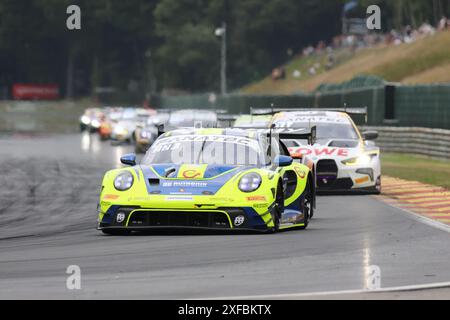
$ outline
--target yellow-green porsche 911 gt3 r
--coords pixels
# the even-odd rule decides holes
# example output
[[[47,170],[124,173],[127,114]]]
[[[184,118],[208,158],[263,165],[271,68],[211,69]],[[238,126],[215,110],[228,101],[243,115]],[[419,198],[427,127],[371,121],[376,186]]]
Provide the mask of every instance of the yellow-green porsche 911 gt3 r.
[[[121,162],[130,166],[124,168],[110,171],[105,174],[102,184],[99,207],[98,228],[107,234],[126,234],[135,231],[158,228],[182,228],[224,230],[252,230],[266,232],[273,232],[281,229],[294,228],[305,229],[312,216],[315,204],[315,196],[313,172],[305,165],[293,162],[288,150],[283,143],[283,133],[277,133],[277,137],[269,130],[215,129],[181,129],[165,133],[159,137],[145,155],[140,164],[136,164],[136,156],[132,154],[121,157]],[[291,138],[293,134],[308,139],[312,137],[312,132],[291,132],[285,138]]]

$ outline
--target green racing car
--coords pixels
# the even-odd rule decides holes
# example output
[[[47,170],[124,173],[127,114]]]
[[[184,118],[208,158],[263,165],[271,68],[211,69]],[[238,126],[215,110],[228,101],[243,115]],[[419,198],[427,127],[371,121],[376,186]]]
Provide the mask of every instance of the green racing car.
[[[109,171],[104,175],[99,204],[98,227],[103,233],[113,235],[125,235],[135,231],[166,228],[178,229],[182,228],[216,230],[239,230],[269,232],[292,228],[305,229],[313,215],[315,204],[315,179],[313,171],[307,166],[293,161],[282,139],[305,139],[313,143],[315,128],[308,131],[273,132],[273,130],[213,129],[180,129],[164,133],[156,140],[139,164],[136,163],[136,155],[132,154],[123,156],[120,161],[128,167]]]

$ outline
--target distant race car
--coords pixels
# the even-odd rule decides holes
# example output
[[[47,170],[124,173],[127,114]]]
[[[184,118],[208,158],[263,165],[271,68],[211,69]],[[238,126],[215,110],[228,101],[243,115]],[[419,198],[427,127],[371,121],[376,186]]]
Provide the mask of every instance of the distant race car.
[[[166,126],[170,116],[170,111],[166,110],[158,110],[157,114],[148,118],[145,124],[136,128],[135,133],[135,153],[145,153],[158,137],[159,130],[158,127],[163,128]]]
[[[127,108],[123,110],[120,118],[112,124],[112,128],[110,138],[113,142],[113,143],[132,142],[135,136],[135,132],[138,126],[142,126],[153,113],[154,111],[147,110],[138,108]]]
[[[207,110],[199,109],[185,109],[181,110],[177,110],[170,113],[170,116],[167,122],[166,130],[171,130],[181,128],[213,128],[217,127],[218,117],[216,112]]]
[[[269,130],[211,129],[181,129],[162,134],[151,147],[139,166],[134,154],[122,157],[121,162],[132,167],[113,170],[106,173],[103,180],[99,206],[98,228],[107,234],[118,235],[127,234],[133,231],[157,228],[183,228],[225,230],[251,230],[265,232],[273,232],[283,229],[296,228],[303,229],[307,227],[315,206],[315,197],[312,173],[307,166],[294,162],[283,142],[274,138]],[[280,139],[291,138],[308,139],[312,140],[313,131],[299,130],[297,134],[291,131],[287,137],[279,133]]]
[[[117,121],[121,119],[122,115],[122,108],[118,107],[114,107],[116,108],[106,108],[105,112],[105,116],[102,120],[100,126],[98,130],[98,134],[99,134],[101,140],[106,140],[110,139],[113,130],[113,126],[117,123]]]
[[[134,131],[135,133],[136,127],[136,121],[133,119],[122,119],[113,124],[112,129],[110,135],[110,139],[114,142],[112,143],[132,142]]]
[[[272,117],[267,115],[240,115],[235,121],[233,127],[238,128],[251,128],[255,129],[264,128],[268,128],[270,122]]]
[[[298,159],[305,159],[312,160],[316,171],[318,192],[348,192],[352,191],[377,194],[381,193],[381,174],[380,151],[373,141],[378,137],[378,133],[373,131],[360,133],[349,114],[366,115],[367,109],[347,109],[342,111],[320,110],[310,110],[288,111],[276,113],[272,120],[272,124],[275,128],[294,129],[308,128],[314,125],[317,129],[317,140],[313,146],[306,145],[300,140],[293,139],[286,142],[292,157]]]
[[[80,118],[80,131],[83,131],[96,132],[99,128],[101,124],[102,119],[104,116],[103,110],[99,108],[87,108],[83,114]]]

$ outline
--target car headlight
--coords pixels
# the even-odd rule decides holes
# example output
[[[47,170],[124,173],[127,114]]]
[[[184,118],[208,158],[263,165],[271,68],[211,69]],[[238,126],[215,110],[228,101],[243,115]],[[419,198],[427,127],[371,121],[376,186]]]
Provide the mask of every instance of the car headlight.
[[[345,165],[351,166],[354,165],[370,165],[372,161],[372,158],[376,156],[375,154],[366,154],[358,157],[353,158],[341,161]]]
[[[260,187],[262,180],[261,176],[257,173],[247,173],[240,179],[238,187],[243,192],[251,192],[255,191]]]
[[[100,121],[96,120],[94,120],[91,122],[91,126],[95,128],[99,128],[101,124]]]
[[[132,174],[129,172],[124,172],[122,173],[121,173],[115,178],[114,183],[114,187],[119,191],[125,191],[129,189],[130,189],[133,184],[134,179]]]
[[[91,121],[89,117],[84,115],[83,115],[80,120],[83,124],[88,125],[89,125]]]

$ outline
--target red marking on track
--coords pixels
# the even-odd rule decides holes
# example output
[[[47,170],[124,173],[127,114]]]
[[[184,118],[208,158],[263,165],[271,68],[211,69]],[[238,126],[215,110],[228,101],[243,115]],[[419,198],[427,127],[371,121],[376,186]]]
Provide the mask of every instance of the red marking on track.
[[[444,197],[437,195],[435,196],[426,196],[408,197],[402,197],[401,200],[404,201],[413,203],[418,204],[422,203],[422,201],[427,201],[440,200]],[[442,201],[446,201],[448,200],[444,200]],[[420,199],[421,201],[419,201]]]
[[[413,186],[415,186],[420,187],[424,185],[417,183],[403,183],[401,184],[389,184],[388,186],[384,186],[384,188],[390,189],[401,188],[409,188]]]
[[[385,202],[398,207],[437,221],[450,225],[450,191],[443,188],[425,184],[414,181],[408,181],[400,179],[394,179],[386,176],[383,180],[383,193],[380,199]]]
[[[432,199],[427,199],[423,201],[418,202],[414,201],[415,202],[408,202],[418,206],[425,206],[428,208],[430,207],[426,205],[433,204],[437,206],[439,205],[443,207],[450,207],[449,200],[444,199],[443,201],[442,198],[435,198],[434,200]],[[402,200],[405,200],[407,202],[409,201],[404,199]]]
[[[450,210],[450,207],[447,203],[446,205],[442,205],[428,206],[427,207],[423,206],[421,207],[424,208],[431,210],[442,209],[446,209]]]
[[[389,195],[403,195],[418,194],[431,193],[446,192],[442,190],[444,189],[419,189],[421,190],[411,191],[396,191],[388,192]],[[383,187],[383,192],[386,193],[384,188]]]

